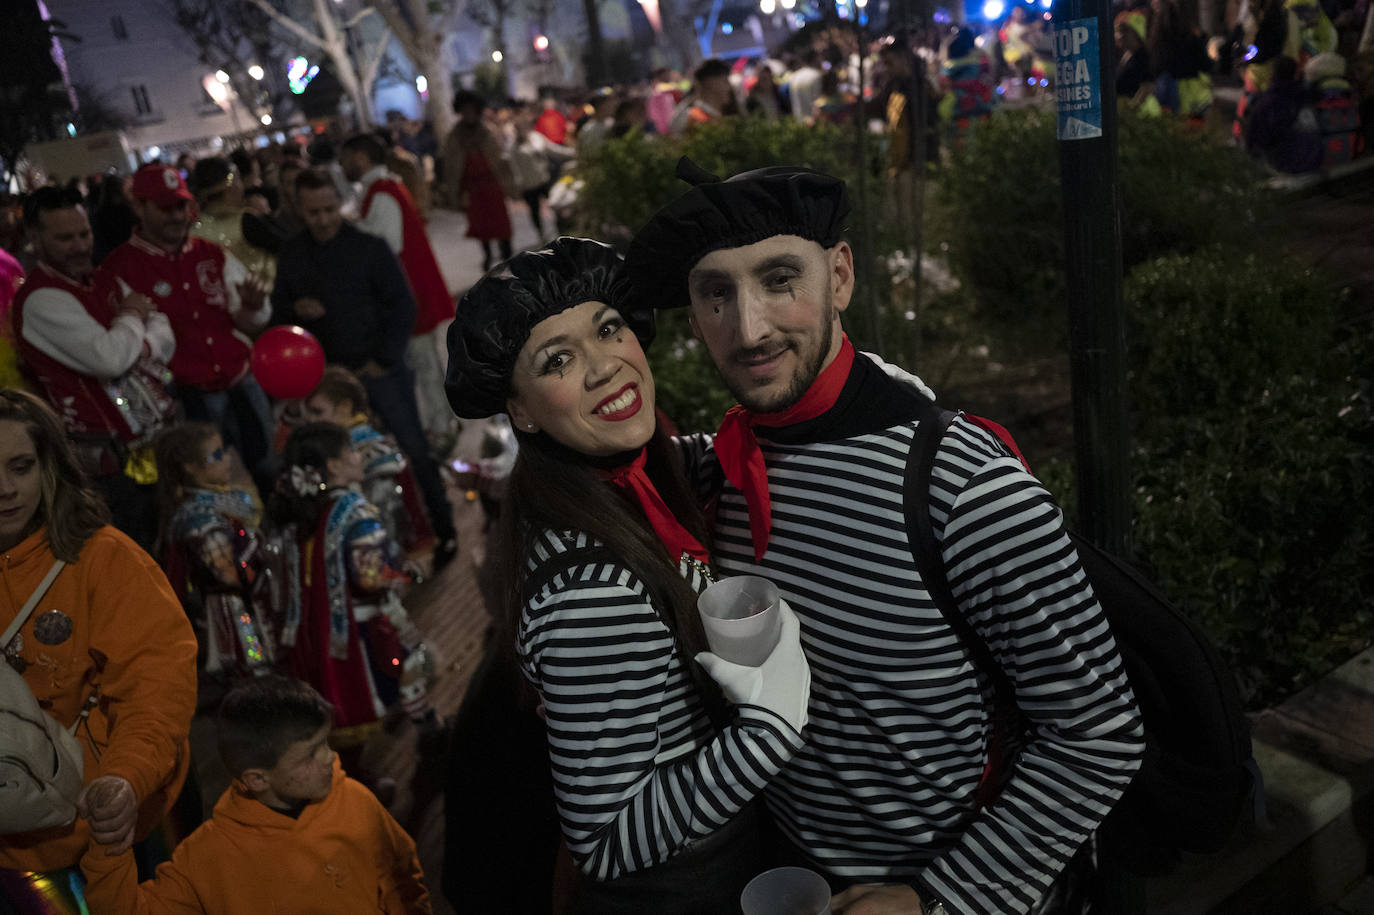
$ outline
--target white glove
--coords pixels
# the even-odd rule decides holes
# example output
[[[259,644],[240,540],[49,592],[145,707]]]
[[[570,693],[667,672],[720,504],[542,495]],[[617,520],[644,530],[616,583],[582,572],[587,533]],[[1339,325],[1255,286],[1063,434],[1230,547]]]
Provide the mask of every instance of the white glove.
[[[694,656],[731,702],[762,707],[780,716],[799,733],[808,721],[807,711],[811,681],[809,665],[800,645],[800,626],[797,618],[786,602],[780,600],[781,625],[778,643],[760,667],[749,667],[724,660],[709,651]]]
[[[936,399],[935,393],[919,377],[891,364],[885,362],[876,354],[864,352],[862,354],[871,360],[889,377],[897,382],[914,388],[924,396],[932,401]]]

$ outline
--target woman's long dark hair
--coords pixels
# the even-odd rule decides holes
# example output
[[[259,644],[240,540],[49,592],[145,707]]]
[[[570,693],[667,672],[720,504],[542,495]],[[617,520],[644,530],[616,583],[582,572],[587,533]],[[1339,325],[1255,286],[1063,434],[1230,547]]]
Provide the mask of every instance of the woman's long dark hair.
[[[34,515],[34,527],[46,525],[49,545],[54,556],[70,564],[76,562],[85,543],[100,529],[110,523],[109,510],[98,493],[90,488],[59,417],[37,397],[19,390],[3,389],[0,393],[0,421],[13,421],[25,425],[34,444],[41,476],[40,503]]]
[[[498,555],[502,564],[499,573],[502,595],[501,641],[511,645],[524,601],[521,584],[535,539],[545,530],[582,532],[598,540],[644,583],[673,635],[687,667],[708,700],[718,694],[692,661],[696,652],[708,649],[696,607],[697,595],[680,574],[677,557],[670,558],[638,504],[626,491],[603,480],[591,460],[557,444],[546,434],[517,432],[520,450],[508,484]],[[703,514],[685,478],[678,453],[660,425],[647,445],[645,470],[674,516],[698,541],[709,548],[708,530]]]

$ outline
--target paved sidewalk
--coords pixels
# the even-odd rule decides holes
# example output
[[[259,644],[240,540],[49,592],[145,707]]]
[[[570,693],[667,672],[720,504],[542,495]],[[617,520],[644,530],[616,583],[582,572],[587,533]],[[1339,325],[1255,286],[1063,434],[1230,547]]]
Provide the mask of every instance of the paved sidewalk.
[[[456,211],[436,208],[430,212],[427,229],[431,244],[451,293],[461,294],[481,277],[482,250],[479,241],[465,237],[467,223],[466,216]],[[534,247],[553,236],[553,217],[546,207],[544,216],[545,234],[543,240],[537,237],[530,220],[528,209],[523,201],[508,202],[513,231],[513,247],[516,252]]]

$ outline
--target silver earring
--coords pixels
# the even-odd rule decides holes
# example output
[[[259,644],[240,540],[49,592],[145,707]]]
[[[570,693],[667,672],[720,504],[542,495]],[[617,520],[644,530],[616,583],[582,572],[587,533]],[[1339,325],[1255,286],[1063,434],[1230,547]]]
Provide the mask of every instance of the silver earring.
[[[530,431],[534,431],[535,429],[535,424],[531,423],[529,423],[526,428]]]

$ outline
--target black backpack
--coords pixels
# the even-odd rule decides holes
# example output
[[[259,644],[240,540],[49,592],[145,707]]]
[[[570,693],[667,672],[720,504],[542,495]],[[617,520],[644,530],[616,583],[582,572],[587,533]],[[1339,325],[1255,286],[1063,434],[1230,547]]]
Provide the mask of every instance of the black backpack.
[[[1113,633],[1143,720],[1146,748],[1141,768],[1097,833],[1102,858],[1143,876],[1158,876],[1175,868],[1183,851],[1205,853],[1219,851],[1262,792],[1261,776],[1253,758],[1249,729],[1234,679],[1209,639],[1132,566],[1069,531],[1069,536]],[[1000,730],[1019,727],[1012,686],[1006,674],[959,608],[950,590],[928,512],[931,472],[940,441],[956,414],[930,403],[921,416],[908,458],[905,477],[905,509],[912,552],[923,579],[949,625],[954,629],[993,689],[995,706],[990,769],[1003,767],[997,748],[1016,742],[1021,734],[999,735]],[[1025,463],[1009,434],[994,423],[972,416],[966,418],[997,436]]]

